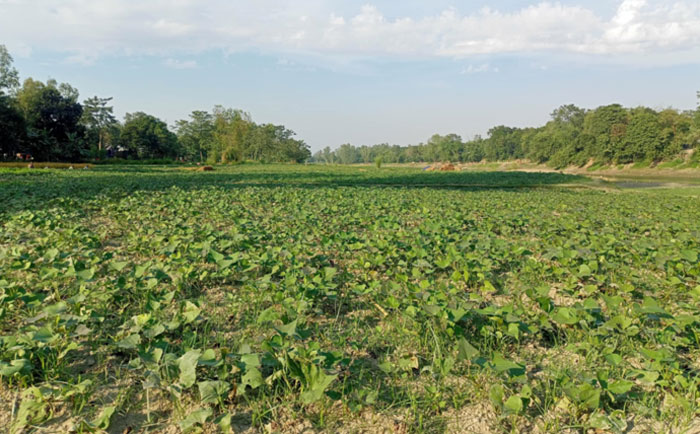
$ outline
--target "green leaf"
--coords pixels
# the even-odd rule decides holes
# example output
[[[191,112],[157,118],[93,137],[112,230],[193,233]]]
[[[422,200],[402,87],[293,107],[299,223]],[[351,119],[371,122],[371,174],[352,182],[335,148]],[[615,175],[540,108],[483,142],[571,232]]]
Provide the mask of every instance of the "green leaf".
[[[271,322],[277,319],[278,319],[279,315],[274,306],[273,306],[262,311],[259,315],[256,321],[258,325],[259,324],[263,324],[269,322]]]
[[[46,314],[51,315],[58,315],[67,311],[68,310],[68,306],[66,302],[61,302],[48,306],[46,306],[43,310]]]
[[[578,320],[576,313],[573,309],[565,307],[561,307],[556,309],[551,316],[552,320],[560,324],[570,325],[577,324]]]
[[[23,392],[21,402],[13,423],[10,427],[10,433],[17,433],[22,432],[23,428],[29,425],[36,425],[42,422],[49,417],[48,404],[40,389],[36,387],[31,387]]]
[[[119,262],[121,261],[114,261],[110,262],[109,268],[115,271],[119,272],[123,270],[129,263],[125,261]]]
[[[215,419],[214,423],[218,425],[222,432],[226,433],[232,431],[231,426],[231,421],[232,417],[231,413],[224,413]]]
[[[32,339],[35,341],[43,343],[48,343],[54,339],[56,337],[51,330],[45,327],[40,329],[33,333]]]
[[[523,403],[521,398],[517,395],[513,395],[504,403],[504,407],[508,412],[517,414],[523,410]]]
[[[328,375],[320,367],[313,365],[308,365],[304,368],[306,384],[305,390],[301,395],[302,402],[308,404],[320,400],[323,396],[325,389],[336,379],[337,375]]]
[[[203,403],[215,403],[219,402],[220,397],[222,397],[230,390],[230,386],[228,383],[221,381],[203,381],[198,383],[198,387],[202,404]]]
[[[698,252],[691,250],[682,250],[681,253],[682,258],[690,262],[697,262],[698,260]]]
[[[463,337],[459,339],[457,344],[458,348],[458,360],[464,361],[465,360],[471,360],[479,355],[479,351],[473,346]]]
[[[91,425],[99,429],[104,430],[108,429],[111,423],[111,419],[116,410],[116,406],[108,406],[103,408],[99,416],[93,421],[92,421]]]
[[[426,305],[422,308],[429,314],[435,316],[439,316],[443,311],[443,310],[440,306],[436,305]]]
[[[646,296],[644,299],[641,306],[641,311],[646,314],[658,315],[667,317],[671,317],[664,309],[660,307],[657,301],[654,298]]]
[[[608,388],[607,389],[611,392],[615,394],[622,394],[626,393],[630,391],[634,385],[634,383],[630,381],[624,380],[618,380],[612,382],[608,384]]]
[[[581,264],[583,265],[580,265],[578,275],[580,277],[587,277],[591,275],[591,270],[589,266],[585,264]]]
[[[244,387],[249,386],[254,389],[258,388],[264,383],[262,375],[260,371],[256,367],[247,367],[245,375],[241,378],[241,383]]]
[[[505,359],[502,355],[498,353],[494,353],[493,357],[492,362],[493,369],[500,373],[508,373],[509,376],[517,376],[525,374],[525,366],[516,363]]]
[[[151,364],[155,364],[159,363],[159,362],[162,357],[164,351],[160,348],[153,348],[148,351],[139,352],[139,357],[146,363]]]
[[[275,328],[281,335],[286,336],[292,336],[296,334],[297,324],[297,320],[295,320],[285,325],[280,326]]]
[[[191,323],[197,319],[200,314],[201,309],[190,301],[186,301],[183,310],[182,315],[185,320],[184,323],[187,324]]]
[[[489,398],[493,405],[499,410],[503,405],[503,401],[505,396],[504,390],[502,386],[498,384],[492,386],[489,390]]]
[[[388,361],[384,361],[386,362],[379,363],[378,366],[381,371],[387,374],[394,372],[394,366]]]
[[[94,277],[95,273],[95,268],[89,268],[91,269],[86,269],[79,271],[76,272],[76,276],[83,280],[90,280]]]
[[[165,326],[159,323],[157,324],[156,324],[152,327],[145,329],[143,332],[144,337],[149,338],[147,339],[152,339],[165,332]]]
[[[178,364],[180,372],[179,379],[179,383],[185,388],[191,387],[196,382],[196,371],[197,363],[201,354],[200,350],[191,350],[184,354],[179,360]]]
[[[580,406],[590,410],[598,409],[600,402],[600,390],[587,383],[585,383],[578,386],[570,385],[564,388],[564,391],[569,398]]]
[[[604,356],[606,361],[610,364],[614,366],[615,366],[619,365],[622,361],[623,360],[621,356],[617,354],[613,353]]]
[[[255,368],[260,367],[260,362],[259,358],[257,354],[245,354],[241,356],[241,361],[246,367],[253,367]]]
[[[220,365],[223,361],[218,360],[216,356],[216,352],[212,349],[206,349],[201,355],[198,361],[198,365],[201,366],[215,367]]]
[[[327,281],[331,281],[336,274],[337,273],[337,269],[332,267],[326,267],[324,268],[325,280]]]
[[[8,377],[23,371],[27,373],[31,371],[32,366],[30,361],[26,359],[15,359],[8,364],[0,361],[0,376]]]
[[[136,349],[142,340],[138,334],[132,334],[117,342],[117,347],[123,349]]]
[[[193,428],[197,425],[201,425],[205,424],[209,417],[213,416],[213,410],[210,408],[204,408],[188,413],[188,416],[179,423],[179,425],[183,432],[187,432]]]

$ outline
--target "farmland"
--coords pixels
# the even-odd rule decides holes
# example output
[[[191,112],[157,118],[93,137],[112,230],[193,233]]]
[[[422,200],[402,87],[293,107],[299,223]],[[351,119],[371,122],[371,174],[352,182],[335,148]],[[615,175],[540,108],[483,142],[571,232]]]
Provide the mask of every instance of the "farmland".
[[[241,165],[200,172],[174,167],[98,167],[88,170],[0,169],[0,425],[12,432],[404,432],[658,432],[700,429],[700,187],[622,189],[613,184],[560,173],[490,172],[428,172],[407,168]]]

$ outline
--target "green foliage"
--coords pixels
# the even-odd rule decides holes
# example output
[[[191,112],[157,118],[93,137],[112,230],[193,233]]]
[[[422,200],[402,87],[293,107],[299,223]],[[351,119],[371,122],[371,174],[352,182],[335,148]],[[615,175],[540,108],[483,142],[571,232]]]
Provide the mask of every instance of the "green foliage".
[[[80,122],[83,111],[82,107],[77,101],[77,95],[74,89],[64,83],[60,85],[50,79],[47,84],[27,78],[17,95],[17,103],[22,111],[26,126],[26,133],[27,139],[21,148],[32,155],[37,161],[50,161],[64,158],[70,161],[80,161],[85,153],[84,130]]]
[[[153,116],[140,112],[135,113],[127,113],[125,117],[125,121],[120,134],[120,143],[133,155],[140,159],[153,159],[169,157],[174,157],[178,155],[178,147],[177,136],[168,130],[167,124],[161,120]]]
[[[68,84],[49,80],[45,83],[29,78],[19,87],[18,73],[12,66],[12,58],[4,45],[0,45],[0,160],[13,160],[20,154],[22,159],[30,157],[36,161],[63,161],[78,162],[88,159],[99,161],[110,159],[148,160],[159,159],[183,159],[224,163],[250,161],[275,162],[305,162],[311,155],[307,145],[301,140],[296,139],[293,131],[280,125],[254,123],[248,113],[216,106],[211,114],[204,111],[193,111],[188,120],[179,120],[176,125],[177,135],[171,132],[164,121],[142,112],[127,114],[122,125],[114,117],[110,98],[91,97],[79,104],[79,91]]]
[[[638,162],[650,163],[677,158],[685,150],[695,148],[700,144],[700,110],[683,112],[672,109],[667,109],[659,112],[643,107],[628,109],[617,104],[586,110],[573,105],[564,105],[551,112],[551,120],[539,128],[517,128],[498,126],[490,129],[487,138],[476,137],[466,141],[454,134],[433,136],[424,144],[401,146],[385,144],[356,147],[346,143],[333,152],[329,147],[315,153],[312,160],[316,162],[349,164],[360,163],[370,163],[381,157],[384,163],[504,161],[525,158],[537,163],[545,163],[556,168],[563,168],[571,165],[581,167],[592,161],[601,164],[622,164]]]
[[[19,76],[17,70],[12,66],[13,60],[5,45],[0,44],[0,97],[8,93],[12,93],[19,85]]]
[[[608,193],[582,178],[555,173],[436,172],[390,167],[374,170],[342,166],[244,165],[218,168],[215,173],[184,171],[177,167],[97,166],[88,171],[0,169],[0,383],[16,401],[11,430],[115,431],[123,420],[135,420],[133,430],[165,430],[176,424],[184,431],[280,426],[292,417],[321,431],[338,431],[364,413],[404,421],[419,430],[467,409],[494,407],[482,413],[496,432],[555,421],[563,426],[619,431],[630,419],[641,417],[675,426],[697,418],[700,345],[700,235],[697,230],[700,203],[690,199],[698,189]],[[570,189],[557,184],[576,184],[587,188]]]
[[[113,98],[100,98],[96,96],[84,101],[82,105],[83,111],[81,122],[86,128],[87,136],[90,146],[100,152],[108,145],[112,145],[115,140],[114,130],[117,124],[117,121],[113,114],[113,107],[107,105]]]

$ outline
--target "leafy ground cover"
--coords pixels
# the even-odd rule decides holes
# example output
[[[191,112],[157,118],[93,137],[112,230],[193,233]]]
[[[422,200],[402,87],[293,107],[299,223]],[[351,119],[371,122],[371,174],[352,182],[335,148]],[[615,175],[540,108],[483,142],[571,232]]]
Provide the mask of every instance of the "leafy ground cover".
[[[314,432],[657,432],[698,429],[700,366],[700,189],[646,189],[642,191],[606,188],[580,177],[555,173],[485,172],[426,173],[416,169],[293,166],[234,166],[201,173],[172,168],[126,167],[77,171],[0,169],[0,425],[12,432],[126,432],[233,431]]]

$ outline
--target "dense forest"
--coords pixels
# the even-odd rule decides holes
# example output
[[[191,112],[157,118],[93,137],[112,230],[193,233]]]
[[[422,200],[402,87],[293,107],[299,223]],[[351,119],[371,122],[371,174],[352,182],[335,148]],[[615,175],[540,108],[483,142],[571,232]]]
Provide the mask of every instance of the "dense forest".
[[[465,141],[457,134],[435,135],[426,143],[406,146],[384,144],[356,147],[346,143],[335,150],[326,148],[314,154],[312,158],[315,162],[346,164],[374,162],[378,159],[386,163],[431,162],[461,162],[498,161],[520,159],[562,167],[572,165],[581,166],[591,161],[604,164],[623,164],[635,162],[645,162],[652,163],[677,158],[700,145],[700,107],[694,111],[679,111],[671,108],[658,111],[647,107],[625,108],[617,103],[588,110],[572,105],[565,105],[553,111],[550,121],[543,126],[535,128],[519,128],[499,126],[490,129],[486,138],[478,137]]]
[[[186,120],[177,121],[173,132],[162,119],[142,112],[128,113],[121,122],[114,116],[110,98],[91,97],[80,102],[78,90],[66,83],[59,83],[54,80],[44,82],[29,78],[20,83],[18,71],[13,67],[13,60],[4,45],[0,45],[0,160],[31,159],[38,161],[95,161],[116,158],[135,160],[163,159],[226,163],[248,160],[272,162],[302,162],[309,159],[310,151],[304,142],[294,138],[294,132],[281,125],[256,124],[247,112],[216,106],[211,112],[194,110]]]

